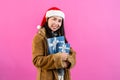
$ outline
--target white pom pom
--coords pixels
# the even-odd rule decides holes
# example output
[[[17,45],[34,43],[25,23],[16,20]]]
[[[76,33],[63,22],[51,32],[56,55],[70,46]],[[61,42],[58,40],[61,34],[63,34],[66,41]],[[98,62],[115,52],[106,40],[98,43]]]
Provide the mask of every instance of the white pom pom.
[[[42,27],[39,25],[37,25],[37,29],[40,29]]]

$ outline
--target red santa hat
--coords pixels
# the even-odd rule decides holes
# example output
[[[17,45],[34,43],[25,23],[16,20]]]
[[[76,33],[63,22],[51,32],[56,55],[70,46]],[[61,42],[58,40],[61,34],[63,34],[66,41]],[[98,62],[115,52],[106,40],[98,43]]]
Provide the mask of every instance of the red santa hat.
[[[64,20],[65,16],[65,13],[64,15],[63,11],[56,7],[51,7],[53,8],[48,9],[44,17],[43,18],[43,19],[41,24],[42,28],[45,23],[48,17],[54,16],[58,16],[63,18]]]

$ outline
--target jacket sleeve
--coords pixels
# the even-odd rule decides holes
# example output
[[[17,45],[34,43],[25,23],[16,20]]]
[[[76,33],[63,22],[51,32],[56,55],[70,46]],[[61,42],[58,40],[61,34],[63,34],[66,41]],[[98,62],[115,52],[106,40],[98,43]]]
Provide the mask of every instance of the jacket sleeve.
[[[53,54],[46,56],[45,55],[45,51],[46,53],[45,48],[44,39],[39,35],[38,34],[34,36],[36,37],[33,38],[32,46],[32,50],[33,64],[37,67],[39,67],[45,69],[55,69],[64,68],[65,61],[64,63],[61,58],[60,53]]]
[[[67,68],[71,68],[75,65],[76,61],[76,53],[71,47],[70,49],[70,54],[68,56],[68,61],[70,64],[71,65]]]

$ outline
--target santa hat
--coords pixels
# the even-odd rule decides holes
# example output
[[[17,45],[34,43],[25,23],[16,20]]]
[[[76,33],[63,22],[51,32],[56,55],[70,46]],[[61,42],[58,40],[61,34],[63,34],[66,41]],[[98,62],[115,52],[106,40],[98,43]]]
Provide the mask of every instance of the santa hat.
[[[41,25],[43,27],[46,22],[47,18],[53,16],[58,16],[63,18],[64,20],[65,16],[65,15],[62,11],[61,9],[60,11],[60,9],[56,7],[51,7],[53,8],[48,9],[46,13],[43,18]]]

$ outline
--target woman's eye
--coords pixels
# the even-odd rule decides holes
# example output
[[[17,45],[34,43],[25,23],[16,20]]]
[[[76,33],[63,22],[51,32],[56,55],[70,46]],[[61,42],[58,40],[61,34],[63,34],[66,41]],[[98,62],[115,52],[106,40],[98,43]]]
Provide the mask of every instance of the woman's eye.
[[[62,22],[62,20],[58,20],[58,22]]]

